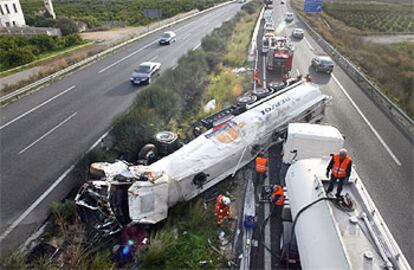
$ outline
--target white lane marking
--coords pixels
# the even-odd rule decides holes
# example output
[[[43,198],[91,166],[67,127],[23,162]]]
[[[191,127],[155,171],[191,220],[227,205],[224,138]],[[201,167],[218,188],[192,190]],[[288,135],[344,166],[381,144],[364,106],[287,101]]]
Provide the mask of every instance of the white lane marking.
[[[198,43],[193,49],[193,50],[197,50],[201,45],[201,43]]]
[[[306,38],[307,37],[304,37],[304,40],[313,52],[314,49],[310,43]]]
[[[271,244],[270,225],[270,219],[266,224],[264,230],[264,238],[265,246],[269,247],[270,249]],[[266,249],[264,249],[264,269],[266,270],[270,270],[271,268],[271,256],[270,252]],[[265,203],[264,208],[264,217],[265,219],[269,216],[270,212],[270,205],[269,203]],[[264,185],[269,186],[269,177],[266,177],[265,182],[264,180]]]
[[[19,155],[20,155],[29,149],[42,140],[49,135],[54,131],[67,122],[75,116],[77,115],[77,112],[74,113],[65,119],[57,125],[51,129],[39,138],[30,144],[26,147],[21,150],[18,154]]]
[[[159,57],[157,56],[155,56],[151,58],[148,60],[150,62],[155,60]]]
[[[73,165],[68,168],[48,189],[27,209],[26,209],[24,213],[17,218],[5,231],[0,237],[0,243],[25,219],[30,213],[32,211],[41,203],[62,180],[74,169],[75,165],[74,163]]]
[[[371,130],[386,150],[387,151],[398,166],[401,166],[402,164],[382,138],[373,126],[359,108],[350,96],[342,85],[332,73],[332,78],[333,78],[340,88],[341,90],[348,99],[353,106],[360,115]]]
[[[45,105],[59,97],[72,90],[77,86],[71,86],[71,87],[67,89],[53,97],[45,101],[26,112],[13,119],[6,123],[1,126],[0,125],[0,130],[19,120],[24,117],[40,108]]]
[[[120,59],[106,67],[102,69],[98,72],[99,74],[109,69],[125,60],[134,55],[142,51],[152,45],[159,41],[157,40],[156,40],[152,42],[131,53],[128,55]]]
[[[186,35],[181,38],[183,40],[184,40],[191,36],[191,33],[190,33]]]
[[[70,166],[41,196],[28,208],[8,227],[0,237],[0,244],[22,221],[48,196],[55,188],[56,188],[71,171],[75,168],[76,162]],[[108,131],[103,134],[89,149],[85,154],[89,153],[92,150],[107,136],[110,131],[109,129]]]

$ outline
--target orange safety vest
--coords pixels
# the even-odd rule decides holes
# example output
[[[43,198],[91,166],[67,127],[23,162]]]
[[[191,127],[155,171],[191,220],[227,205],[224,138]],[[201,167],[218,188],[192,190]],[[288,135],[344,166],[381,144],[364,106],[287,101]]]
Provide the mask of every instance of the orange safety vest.
[[[267,159],[262,157],[257,157],[256,160],[256,172],[261,173],[265,173],[267,168],[266,165],[267,167]]]
[[[217,216],[220,218],[222,218],[230,215],[230,207],[222,203],[222,198],[225,196],[220,194],[221,195],[218,195],[215,207],[216,216]]]
[[[333,158],[334,160],[334,164],[332,170],[332,174],[333,176],[338,178],[342,178],[346,177],[346,172],[348,165],[352,160],[349,156],[346,156],[342,162],[341,164],[339,154],[335,154]]]
[[[273,192],[272,197],[275,204],[275,205],[282,206],[284,202],[284,194],[283,189],[281,185],[278,185],[276,190],[277,191]]]

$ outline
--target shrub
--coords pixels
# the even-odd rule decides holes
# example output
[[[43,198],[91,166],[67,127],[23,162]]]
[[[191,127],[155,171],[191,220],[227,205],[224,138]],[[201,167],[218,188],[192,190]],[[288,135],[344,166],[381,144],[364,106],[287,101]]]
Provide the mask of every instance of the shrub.
[[[0,54],[0,63],[8,67],[11,67],[25,64],[31,62],[35,59],[35,57],[30,47],[23,47],[21,48],[13,48],[15,49],[5,51]]]
[[[56,27],[60,29],[63,36],[69,35],[78,32],[78,28],[76,22],[68,18],[58,18],[55,23],[55,27]]]

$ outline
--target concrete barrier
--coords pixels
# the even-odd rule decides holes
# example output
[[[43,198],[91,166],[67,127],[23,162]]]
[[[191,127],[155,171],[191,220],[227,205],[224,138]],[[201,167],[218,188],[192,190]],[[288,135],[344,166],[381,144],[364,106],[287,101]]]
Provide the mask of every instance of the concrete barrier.
[[[410,117],[381,91],[381,89],[370,80],[367,77],[364,73],[347,58],[340,53],[309,25],[305,18],[298,14],[296,15],[306,27],[309,33],[322,48],[326,52],[330,55],[333,59],[364,92],[368,94],[371,98],[408,136],[412,137],[414,134],[414,120]]]
[[[148,31],[145,33],[136,37],[132,38],[113,47],[83,60],[79,62],[54,73],[39,80],[23,87],[4,96],[0,97],[0,103],[5,103],[14,98],[18,96],[26,93],[32,90],[41,86],[46,83],[50,82],[62,76],[83,66],[98,60],[109,54],[114,52],[121,48],[126,46],[153,33],[181,22],[192,18],[229,4],[234,2],[236,0],[232,0],[223,3],[181,18],[177,19],[176,17],[172,19],[167,19],[165,24],[155,28],[148,27]]]

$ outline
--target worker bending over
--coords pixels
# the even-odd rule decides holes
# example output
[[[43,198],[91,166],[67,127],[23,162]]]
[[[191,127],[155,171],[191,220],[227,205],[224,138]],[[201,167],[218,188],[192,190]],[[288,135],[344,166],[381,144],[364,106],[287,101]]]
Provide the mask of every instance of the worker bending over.
[[[263,153],[259,153],[256,159],[256,175],[257,175],[256,179],[261,180],[265,178],[266,178],[267,166],[267,162],[268,162],[267,158],[265,158]]]
[[[283,187],[280,185],[275,185],[273,189],[274,190],[272,194],[272,201],[275,205],[276,206],[283,206],[284,200],[284,194]]]
[[[332,158],[327,168],[326,177],[330,178],[329,177],[329,172],[331,171],[329,187],[328,186],[327,193],[332,192],[335,183],[338,181],[337,191],[336,193],[336,197],[340,197],[343,188],[343,184],[348,182],[351,173],[352,163],[352,159],[348,155],[347,149],[340,149],[339,153],[335,154]]]
[[[215,206],[215,210],[217,218],[217,224],[220,225],[222,224],[223,220],[223,219],[227,218],[228,220],[232,219],[232,215],[230,207],[231,199],[223,195],[219,194],[221,195],[218,195],[216,204]]]

